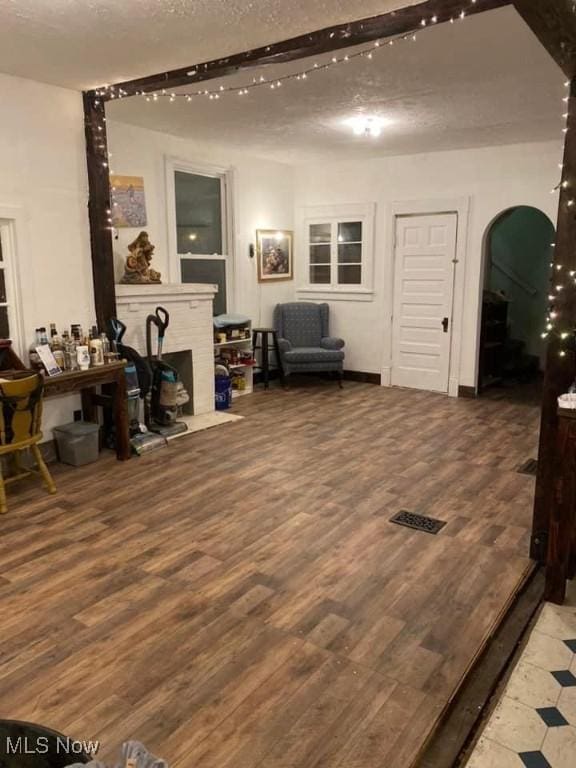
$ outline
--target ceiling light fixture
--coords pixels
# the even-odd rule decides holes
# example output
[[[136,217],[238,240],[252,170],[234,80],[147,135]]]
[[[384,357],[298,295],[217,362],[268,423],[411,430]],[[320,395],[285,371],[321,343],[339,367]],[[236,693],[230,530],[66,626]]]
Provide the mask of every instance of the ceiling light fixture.
[[[368,116],[360,115],[351,118],[345,121],[346,125],[352,128],[354,135],[376,138],[380,136],[382,132],[382,128],[390,122],[381,117],[375,116]]]

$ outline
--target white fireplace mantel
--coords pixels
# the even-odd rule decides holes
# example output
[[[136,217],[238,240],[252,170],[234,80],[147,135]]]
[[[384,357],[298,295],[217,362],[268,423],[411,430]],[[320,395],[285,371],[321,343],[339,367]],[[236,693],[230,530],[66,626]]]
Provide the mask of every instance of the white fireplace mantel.
[[[163,303],[206,301],[212,302],[218,289],[218,285],[206,284],[140,284],[136,285],[118,284],[116,288],[117,305],[128,307],[128,311],[138,311],[138,306],[144,303]]]
[[[193,390],[192,394],[194,415],[214,411],[214,357],[213,334],[213,301],[218,286],[209,284],[146,284],[132,285],[118,284],[116,288],[117,316],[127,327],[123,342],[137,350],[142,355],[146,355],[146,317],[154,312],[157,306],[162,306],[168,311],[170,318],[163,348],[164,353],[192,351]],[[156,343],[154,334],[153,342],[154,352]]]

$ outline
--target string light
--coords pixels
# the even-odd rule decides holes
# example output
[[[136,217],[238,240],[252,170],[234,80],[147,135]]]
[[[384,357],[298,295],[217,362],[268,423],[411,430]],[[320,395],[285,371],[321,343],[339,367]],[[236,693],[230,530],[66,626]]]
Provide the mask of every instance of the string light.
[[[134,95],[143,97],[148,102],[152,101],[156,102],[166,96],[171,103],[181,98],[189,103],[196,97],[206,97],[214,102],[217,93],[221,94],[248,95],[250,91],[262,87],[266,87],[270,90],[276,90],[285,82],[306,80],[312,72],[324,71],[340,65],[345,64],[354,59],[361,58],[372,60],[374,49],[389,47],[400,41],[417,41],[416,29],[405,34],[384,40],[376,40],[370,47],[347,54],[340,58],[334,54],[329,61],[321,64],[316,63],[304,70],[268,80],[265,76],[255,77],[251,83],[232,86],[221,85],[211,90],[199,90],[191,92],[167,93],[166,89],[151,94],[143,91],[136,91]],[[423,16],[418,25],[418,29],[428,28],[442,21],[448,21],[453,24],[456,19],[464,20],[468,15],[468,9],[476,5],[478,0],[468,0],[468,4],[464,4],[456,18],[446,16],[442,18],[438,13],[429,17]],[[111,85],[104,85],[94,93],[107,99],[123,98],[129,95],[124,89]],[[188,77],[193,78],[201,75],[201,68],[208,69],[208,63],[193,68],[186,73]],[[331,31],[330,38],[335,37],[336,33]]]
[[[373,59],[373,51],[394,45],[400,41],[417,41],[416,29],[409,33],[383,40],[376,40],[370,49],[365,48],[340,58],[333,56],[330,61],[320,64],[316,62],[310,67],[299,72],[285,75],[270,81],[263,76],[253,79],[252,83],[230,86],[221,85],[215,90],[199,90],[192,92],[168,92],[162,88],[160,95],[156,92],[151,95],[142,90],[137,90],[133,95],[140,96],[148,102],[158,102],[161,97],[168,97],[170,104],[181,98],[187,103],[192,103],[195,97],[206,97],[210,100],[220,100],[220,95],[231,94],[246,96],[254,89],[266,87],[273,91],[281,87],[285,81],[306,81],[312,73],[324,71],[358,58]],[[93,103],[96,108],[101,108],[100,99],[120,99],[131,95],[121,87],[107,84],[94,91],[98,99]],[[428,28],[442,21],[456,22],[454,17],[442,17],[434,13],[429,19],[423,17],[418,28]],[[193,68],[186,73],[190,78],[198,77],[201,68],[208,69],[208,63]],[[103,144],[99,146],[104,155],[103,168],[108,168],[106,148]],[[462,8],[457,17],[463,21],[467,16],[466,8]],[[96,127],[97,132],[104,132],[104,126],[99,123]],[[473,7],[477,4],[477,0],[468,0]],[[334,37],[336,32],[331,32],[330,37]],[[106,229],[114,230],[109,224]],[[568,102],[570,98],[565,98],[564,102]],[[107,118],[102,117],[102,123]],[[112,221],[108,215],[108,222]]]
[[[549,305],[546,317],[545,331],[540,335],[544,340],[552,336],[559,344],[558,354],[559,358],[565,358],[569,350],[575,350],[576,328],[557,327],[557,321],[561,322],[562,316],[558,303],[567,285],[572,285],[573,289],[576,285],[576,270],[568,270],[568,277],[572,282],[560,282],[564,276],[565,270],[563,265],[552,262],[550,266],[554,269],[554,283],[548,296]],[[551,193],[564,192],[572,186],[570,179],[564,178],[553,189]],[[576,199],[570,197],[566,198],[561,196],[560,204],[565,205],[567,209],[573,209],[576,203]],[[562,116],[565,123],[562,129],[564,136],[568,133],[569,127],[566,123],[570,116],[569,111],[563,111]],[[563,99],[563,103],[568,104],[571,96],[567,95]],[[558,168],[564,172],[564,163],[558,163]],[[564,84],[566,88],[570,88],[571,83],[567,80]],[[550,247],[555,248],[557,243],[553,242]]]

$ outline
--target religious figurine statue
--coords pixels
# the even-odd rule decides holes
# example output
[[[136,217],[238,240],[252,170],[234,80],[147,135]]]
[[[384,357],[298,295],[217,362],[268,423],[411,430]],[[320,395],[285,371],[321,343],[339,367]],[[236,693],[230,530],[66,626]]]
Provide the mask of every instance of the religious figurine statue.
[[[126,260],[125,271],[120,283],[129,284],[156,283],[161,283],[161,273],[151,268],[150,266],[155,246],[151,243],[147,232],[141,231],[135,240],[128,245],[129,254]]]

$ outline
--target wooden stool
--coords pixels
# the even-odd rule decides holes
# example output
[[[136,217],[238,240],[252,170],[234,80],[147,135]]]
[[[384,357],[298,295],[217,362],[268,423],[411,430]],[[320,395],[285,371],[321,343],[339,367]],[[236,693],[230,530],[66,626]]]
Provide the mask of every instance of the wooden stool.
[[[275,329],[271,328],[254,328],[252,337],[253,343],[253,351],[261,350],[261,363],[259,367],[263,374],[265,388],[269,389],[270,361],[269,357],[270,347],[270,337],[271,337],[282,384],[284,381],[284,376],[278,341],[277,333]],[[261,342],[258,346],[258,335],[260,335]]]

